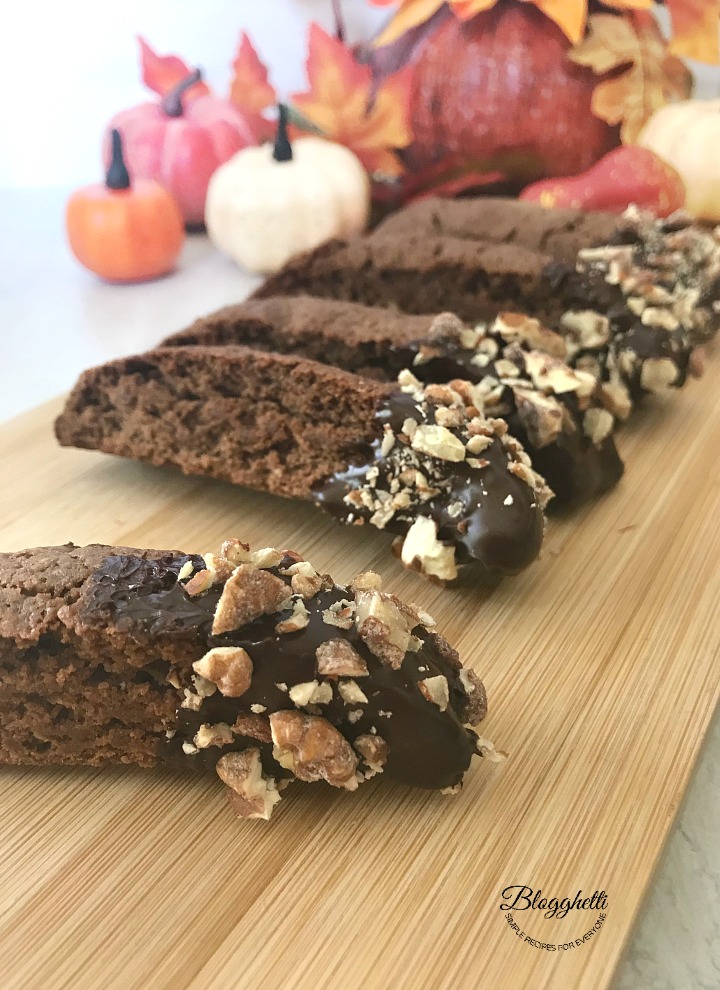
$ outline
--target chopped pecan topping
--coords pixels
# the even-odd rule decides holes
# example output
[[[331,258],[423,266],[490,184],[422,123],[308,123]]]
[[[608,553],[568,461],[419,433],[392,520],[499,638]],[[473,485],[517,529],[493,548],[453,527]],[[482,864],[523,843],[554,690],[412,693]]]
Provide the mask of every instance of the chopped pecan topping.
[[[248,564],[240,564],[226,583],[216,608],[212,628],[212,634],[217,635],[237,629],[266,614],[276,611],[287,598],[289,590],[284,581],[265,570],[258,569]]]
[[[458,572],[454,547],[442,543],[437,537],[437,525],[434,520],[427,516],[418,516],[409,529],[402,543],[401,558],[406,567],[419,570],[427,576],[436,578],[441,581],[450,581],[456,579]]]
[[[184,586],[185,592],[192,597],[202,594],[210,589],[213,585],[216,576],[214,571],[206,568],[196,572]]]
[[[492,327],[492,332],[498,334],[510,343],[517,341],[531,348],[541,350],[555,357],[562,359],[566,356],[566,345],[562,336],[544,326],[536,319],[521,313],[505,312],[499,314]]]
[[[374,773],[381,773],[387,760],[389,750],[387,742],[378,735],[364,734],[359,736],[354,740],[353,747],[360,755],[365,763]]]
[[[244,818],[261,818],[267,821],[271,816],[273,808],[281,798],[274,780],[264,774],[259,751],[256,747],[240,752],[227,753],[220,757],[216,765],[217,774],[230,790],[232,806],[238,816]]]
[[[674,384],[678,376],[678,369],[675,363],[669,358],[647,358],[642,365],[640,379],[642,387],[647,391],[653,393],[662,391]]]
[[[449,688],[447,680],[444,675],[437,675],[419,681],[418,686],[424,697],[429,701],[437,705],[441,711],[445,711],[449,704]]]
[[[351,705],[365,704],[368,703],[368,698],[359,686],[353,679],[340,681],[338,685],[338,690],[340,695],[346,704]]]
[[[227,697],[239,697],[247,691],[250,686],[253,672],[252,660],[246,650],[241,647],[217,647],[211,649],[199,660],[193,664],[193,668],[197,673],[217,687],[221,694]]]
[[[363,658],[347,640],[338,638],[326,641],[316,649],[317,669],[319,675],[333,678],[344,677],[360,677],[369,675],[367,665]]]
[[[463,668],[459,672],[459,678],[466,694],[466,699],[458,714],[462,722],[473,726],[479,723],[487,713],[487,699],[484,686],[474,671]]]
[[[279,711],[270,716],[271,731],[274,745],[273,756],[285,768],[291,771],[298,779],[310,782],[322,779],[334,786],[353,790],[357,788],[356,772],[358,760],[350,745],[337,729],[324,718],[293,711]]]
[[[232,727],[234,734],[241,735],[256,739],[263,742],[270,743],[271,739],[270,725],[268,719],[258,714],[239,713]]]
[[[307,626],[309,622],[309,613],[302,599],[298,599],[293,602],[292,606],[293,610],[292,615],[288,618],[279,622],[276,626],[277,632],[284,634],[298,632]]]
[[[233,732],[230,726],[224,722],[220,722],[215,724],[202,724],[194,736],[193,741],[194,745],[201,749],[207,748],[211,746],[216,746],[220,747],[232,743],[233,739]]]

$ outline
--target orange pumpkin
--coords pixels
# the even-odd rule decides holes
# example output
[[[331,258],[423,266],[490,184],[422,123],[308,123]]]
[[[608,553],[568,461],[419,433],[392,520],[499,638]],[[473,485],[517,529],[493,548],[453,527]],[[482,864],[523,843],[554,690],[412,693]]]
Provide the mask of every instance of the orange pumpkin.
[[[66,229],[71,250],[81,264],[105,280],[113,282],[127,282],[148,280],[167,273],[174,267],[185,240],[183,219],[173,197],[155,180],[137,180],[132,186],[123,158],[122,143],[119,131],[115,129],[112,133],[112,158],[104,183],[81,188],[71,195],[66,208]]]

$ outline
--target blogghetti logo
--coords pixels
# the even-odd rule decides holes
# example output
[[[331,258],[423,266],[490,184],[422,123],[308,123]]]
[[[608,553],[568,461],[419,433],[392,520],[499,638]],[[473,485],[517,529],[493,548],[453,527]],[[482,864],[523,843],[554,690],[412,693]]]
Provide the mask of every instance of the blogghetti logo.
[[[573,896],[548,896],[541,887],[536,889],[525,885],[511,885],[503,889],[499,906],[511,932],[525,943],[539,950],[565,952],[579,949],[588,944],[602,928],[607,916],[608,896],[604,890],[596,890],[591,894],[579,889]]]

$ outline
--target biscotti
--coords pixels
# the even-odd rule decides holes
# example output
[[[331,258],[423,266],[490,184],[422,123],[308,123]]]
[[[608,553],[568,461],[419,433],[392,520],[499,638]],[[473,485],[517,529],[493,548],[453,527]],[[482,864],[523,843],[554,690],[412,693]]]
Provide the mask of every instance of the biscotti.
[[[543,535],[543,507],[551,495],[517,440],[508,434],[505,421],[483,416],[481,396],[469,382],[455,392],[436,395],[407,373],[398,384],[380,383],[299,357],[268,353],[242,347],[167,347],[91,369],[82,375],[55,426],[60,444],[95,449],[215,478],[278,495],[310,500],[343,522],[355,525],[367,523],[399,536],[394,548],[404,564],[434,579],[453,581],[464,564],[474,563],[489,574],[517,573],[538,557]]]
[[[619,285],[632,311],[648,322],[672,330],[680,325],[695,345],[713,337],[720,327],[720,312],[716,304],[720,291],[720,239],[718,232],[692,221],[690,216],[681,212],[662,220],[632,207],[621,215],[564,208],[547,209],[537,204],[505,199],[481,197],[463,200],[427,199],[393,214],[376,229],[375,236],[402,237],[450,237],[538,251],[582,274],[598,270],[610,285]],[[664,316],[652,311],[659,306]]]
[[[229,540],[218,555],[197,555],[106,546],[41,548],[0,555],[0,764],[170,765],[186,771],[214,771],[227,786],[233,806],[240,816],[268,818],[289,782],[322,780],[350,792],[376,773],[419,787],[457,790],[474,754],[493,754],[492,748],[469,728],[485,717],[486,703],[483,686],[434,627],[431,617],[381,590],[378,575],[360,574],[349,588],[337,586],[294,552],[265,549],[253,553],[238,540]]]
[[[393,213],[376,228],[377,232],[395,237],[444,236],[518,246],[547,254],[572,265],[581,249],[611,242],[617,233],[619,220],[616,214],[567,208],[545,208],[536,204],[508,198],[480,197],[453,199],[429,197]]]
[[[631,399],[619,380],[597,384],[590,373],[564,365],[567,341],[530,318],[503,313],[492,325],[467,327],[449,313],[435,317],[406,315],[389,309],[312,297],[300,296],[251,300],[213,313],[164,341],[164,346],[231,346],[239,344],[308,357],[376,379],[393,380],[403,368],[412,368],[413,374],[424,383],[444,384],[462,378],[482,386],[485,413],[506,420],[510,434],[521,441],[533,464],[555,494],[550,507],[576,503],[605,492],[618,481],[624,470],[612,437],[616,418],[625,419],[630,413]]]
[[[671,386],[680,387],[696,366],[692,359],[694,349],[716,333],[720,316],[718,305],[720,245],[712,234],[679,217],[658,221],[629,210],[613,243],[580,250],[573,265],[519,246],[424,234],[401,237],[381,232],[349,242],[333,242],[294,260],[257,290],[255,298],[281,294],[309,294],[398,308],[409,313],[452,311],[469,323],[492,320],[501,311],[525,312],[564,334],[581,357],[595,359],[600,377],[620,376],[635,398]]]

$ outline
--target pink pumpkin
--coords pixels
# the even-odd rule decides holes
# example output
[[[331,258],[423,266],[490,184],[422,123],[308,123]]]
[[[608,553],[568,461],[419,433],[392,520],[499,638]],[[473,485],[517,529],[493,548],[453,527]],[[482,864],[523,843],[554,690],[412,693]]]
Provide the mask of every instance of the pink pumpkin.
[[[208,183],[215,170],[240,150],[256,143],[252,131],[243,115],[228,102],[210,93],[183,101],[184,93],[201,79],[200,71],[196,70],[156,103],[147,102],[117,113],[109,124],[109,131],[116,128],[122,135],[126,161],[131,180],[154,179],[173,195],[187,225],[201,225],[204,220],[204,209]],[[109,143],[106,142],[105,157],[109,161]]]

